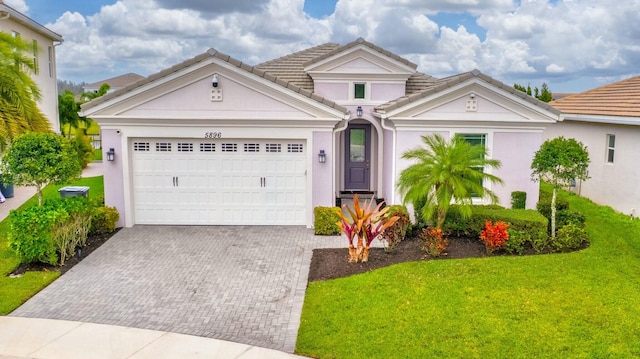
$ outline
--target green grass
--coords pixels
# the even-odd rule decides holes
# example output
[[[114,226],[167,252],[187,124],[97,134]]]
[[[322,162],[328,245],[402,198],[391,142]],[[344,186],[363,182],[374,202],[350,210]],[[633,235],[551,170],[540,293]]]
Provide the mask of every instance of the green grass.
[[[9,313],[45,287],[59,276],[59,272],[28,272],[20,278],[9,278],[7,275],[15,269],[20,263],[13,251],[9,248],[8,235],[10,228],[10,222],[8,217],[0,223],[0,315],[5,315]],[[89,197],[102,196],[104,192],[103,176],[84,178],[74,182],[70,185],[90,186]],[[58,198],[59,194],[57,190],[63,186],[48,185],[43,191],[43,195],[45,199],[54,198]],[[33,196],[18,209],[22,209],[37,205],[37,196]]]
[[[586,215],[591,245],[588,249],[574,253],[516,257],[498,257],[404,263],[360,275],[330,281],[310,283],[306,295],[298,337],[296,353],[321,358],[435,358],[445,357],[468,358],[573,358],[640,357],[640,223],[635,221],[606,207],[597,206],[588,200],[564,193],[573,209],[581,211]]]

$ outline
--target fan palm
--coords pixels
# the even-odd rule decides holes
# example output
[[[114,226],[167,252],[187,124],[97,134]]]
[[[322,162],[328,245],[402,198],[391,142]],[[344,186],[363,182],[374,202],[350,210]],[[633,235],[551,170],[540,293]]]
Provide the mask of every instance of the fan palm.
[[[37,84],[29,75],[35,71],[35,62],[27,55],[28,51],[32,50],[31,46],[19,38],[4,32],[0,32],[0,152],[4,149],[12,139],[23,133],[35,131],[40,132],[50,131],[50,124],[37,106],[37,102],[41,97]]]
[[[432,136],[421,136],[425,146],[410,150],[404,153],[402,158],[416,161],[401,172],[397,187],[404,197],[404,202],[413,204],[416,210],[427,223],[435,217],[436,227],[442,229],[449,208],[452,203],[461,205],[462,216],[470,216],[473,196],[490,199],[493,203],[497,202],[497,196],[491,191],[483,187],[483,182],[502,183],[501,179],[482,170],[487,167],[499,168],[501,164],[498,160],[486,158],[488,154],[485,147],[480,145],[471,145],[462,136],[456,135],[448,142],[441,136],[436,134]]]

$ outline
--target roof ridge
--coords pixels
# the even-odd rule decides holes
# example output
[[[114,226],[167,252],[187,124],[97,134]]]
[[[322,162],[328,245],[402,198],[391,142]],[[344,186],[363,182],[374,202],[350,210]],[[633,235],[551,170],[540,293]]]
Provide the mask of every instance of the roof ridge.
[[[400,56],[382,48],[372,43],[367,41],[361,37],[360,37],[354,41],[338,47],[335,49],[325,54],[311,60],[310,60],[303,64],[305,67],[322,60],[330,57],[345,50],[358,45],[364,45],[382,54],[413,68],[414,70],[417,69],[417,65],[414,63]]]

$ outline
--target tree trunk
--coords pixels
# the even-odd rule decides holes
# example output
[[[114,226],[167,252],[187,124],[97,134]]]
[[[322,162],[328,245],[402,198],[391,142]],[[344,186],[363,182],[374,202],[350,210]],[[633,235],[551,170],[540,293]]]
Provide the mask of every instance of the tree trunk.
[[[351,263],[355,263],[358,261],[358,257],[356,252],[356,248],[351,244],[349,244],[349,257],[348,262]]]
[[[39,206],[42,206],[43,204],[43,196],[42,189],[39,187],[37,187],[38,201]]]
[[[556,226],[556,199],[557,191],[555,187],[553,189],[551,204],[551,236],[552,240],[555,239],[556,231],[555,232]]]
[[[368,260],[369,251],[369,247],[365,247],[361,255],[361,259],[360,257],[361,262],[367,262]]]

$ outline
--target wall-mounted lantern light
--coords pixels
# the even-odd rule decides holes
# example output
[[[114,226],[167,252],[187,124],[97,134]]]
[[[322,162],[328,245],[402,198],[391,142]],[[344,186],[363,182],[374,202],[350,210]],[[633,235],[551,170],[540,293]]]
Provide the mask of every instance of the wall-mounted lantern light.
[[[358,106],[356,110],[356,113],[357,117],[362,117],[363,113],[363,110],[361,106]]]
[[[107,161],[114,161],[115,157],[115,153],[114,148],[110,148],[109,151],[106,152],[106,157]]]
[[[319,163],[325,163],[326,161],[326,155],[325,150],[320,150],[319,154],[318,155],[318,159]]]

